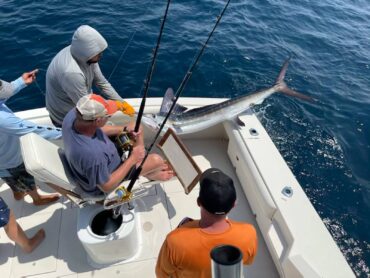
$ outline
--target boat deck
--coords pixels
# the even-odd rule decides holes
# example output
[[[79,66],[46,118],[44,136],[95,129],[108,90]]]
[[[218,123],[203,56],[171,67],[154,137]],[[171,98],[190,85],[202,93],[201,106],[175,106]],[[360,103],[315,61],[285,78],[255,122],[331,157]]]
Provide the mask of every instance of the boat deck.
[[[44,228],[46,232],[46,237],[43,243],[31,254],[25,254],[7,238],[4,229],[0,229],[0,269],[1,277],[133,277],[155,277],[154,270],[158,253],[165,236],[178,225],[182,218],[186,216],[193,218],[200,218],[199,208],[196,203],[199,187],[195,187],[189,195],[185,194],[181,185],[177,180],[151,186],[150,195],[136,201],[136,208],[140,216],[140,223],[142,240],[139,252],[132,260],[117,263],[113,265],[99,269],[92,268],[87,262],[86,252],[77,237],[77,217],[79,208],[75,206],[65,198],[54,204],[48,206],[36,207],[32,205],[31,200],[27,195],[24,202],[14,200],[10,188],[4,183],[0,188],[0,194],[15,214],[19,223],[30,237],[40,228]],[[244,277],[279,277],[278,273],[275,267],[246,198],[227,154],[227,141],[223,139],[183,139],[192,154],[194,159],[202,170],[212,167],[218,167],[231,176],[235,182],[238,198],[236,207],[229,213],[229,218],[239,221],[244,221],[254,224],[258,232],[259,246],[257,257],[252,265],[244,267]],[[53,192],[41,184],[40,188],[45,192]]]

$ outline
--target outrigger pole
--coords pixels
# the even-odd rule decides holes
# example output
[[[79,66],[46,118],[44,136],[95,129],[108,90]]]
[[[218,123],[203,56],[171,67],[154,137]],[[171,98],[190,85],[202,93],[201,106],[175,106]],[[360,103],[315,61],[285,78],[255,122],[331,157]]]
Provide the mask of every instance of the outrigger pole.
[[[135,171],[131,180],[127,188],[127,192],[131,192],[132,189],[142,170],[142,167],[152,149],[162,130],[172,111],[179,97],[186,85],[191,76],[192,72],[197,64],[205,49],[209,41],[218,25],[226,10],[231,0],[228,0],[221,13],[217,18],[217,20],[215,24],[206,41],[203,45],[191,66],[184,77],[175,94],[175,97],[171,106],[158,131],[154,139],[148,149],[145,156],[140,165]]]
[[[168,0],[164,16],[162,19],[159,36],[158,37],[156,46],[153,52],[153,55],[150,68],[148,71],[146,78],[144,82],[144,92],[141,104],[139,110],[134,130],[136,132],[138,132],[143,114],[145,106],[147,95],[147,94],[152,77],[154,71],[156,59],[159,48],[162,35],[169,8],[169,7],[171,0]]]

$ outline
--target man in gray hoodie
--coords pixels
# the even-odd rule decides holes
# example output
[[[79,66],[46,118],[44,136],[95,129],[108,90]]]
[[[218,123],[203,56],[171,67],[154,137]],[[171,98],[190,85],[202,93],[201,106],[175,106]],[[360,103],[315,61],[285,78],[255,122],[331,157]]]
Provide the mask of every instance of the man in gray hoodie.
[[[116,100],[118,105],[123,113],[133,116],[135,111],[128,103],[123,100],[103,75],[100,69],[98,62],[100,59],[103,51],[107,48],[108,44],[101,34],[93,28],[87,25],[82,25],[74,33],[71,44],[63,49],[54,57],[47,70],[46,77],[46,107],[49,112],[52,123],[60,128],[66,114],[73,108],[81,97],[92,93],[92,88],[93,84],[100,89],[100,93],[107,99]]]

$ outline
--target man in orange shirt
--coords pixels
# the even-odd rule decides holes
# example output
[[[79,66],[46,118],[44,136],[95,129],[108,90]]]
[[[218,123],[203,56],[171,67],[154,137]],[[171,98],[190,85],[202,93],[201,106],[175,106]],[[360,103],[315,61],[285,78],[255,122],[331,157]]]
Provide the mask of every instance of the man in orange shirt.
[[[250,224],[233,221],[226,218],[228,212],[234,207],[236,199],[236,192],[232,179],[218,169],[212,168],[205,171],[202,175],[200,182],[200,187],[199,196],[197,202],[201,210],[201,220],[195,220],[187,219],[187,223],[182,223],[175,230],[168,234],[161,248],[158,258],[156,268],[156,274],[158,278],[167,277],[211,277],[211,264],[210,253],[213,248],[221,244],[232,245],[239,248],[243,255],[243,264],[252,264],[257,251],[257,237],[255,228]]]

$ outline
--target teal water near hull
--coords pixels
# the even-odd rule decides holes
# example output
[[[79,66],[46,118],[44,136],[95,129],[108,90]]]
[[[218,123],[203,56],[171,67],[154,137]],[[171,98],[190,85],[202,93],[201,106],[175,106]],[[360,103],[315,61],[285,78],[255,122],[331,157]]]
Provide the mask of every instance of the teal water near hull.
[[[319,100],[313,104],[277,95],[272,97],[254,109],[336,241],[354,271],[358,277],[370,277],[370,170],[370,66],[369,27],[370,6],[366,0],[350,1],[339,0],[307,1],[235,1],[231,3],[184,92],[182,96],[223,97],[233,97],[270,86],[274,81],[283,62],[289,55],[293,56],[287,75],[287,83],[293,88]],[[140,97],[144,78],[150,62],[151,52],[154,47],[166,1],[143,0],[139,1],[31,1],[0,1],[0,33],[1,37],[0,78],[14,81],[23,71],[40,68],[37,84],[30,86],[7,103],[16,111],[44,107],[45,72],[50,61],[58,51],[69,44],[74,31],[79,25],[88,24],[96,28],[107,39],[109,46],[100,64],[103,71],[121,96],[129,98]],[[225,2],[221,0],[173,0],[170,9],[149,94],[154,97],[163,96],[167,87],[177,88],[200,46],[206,38]],[[117,64],[126,46],[128,47],[121,61]],[[127,44],[133,34],[132,43]]]

